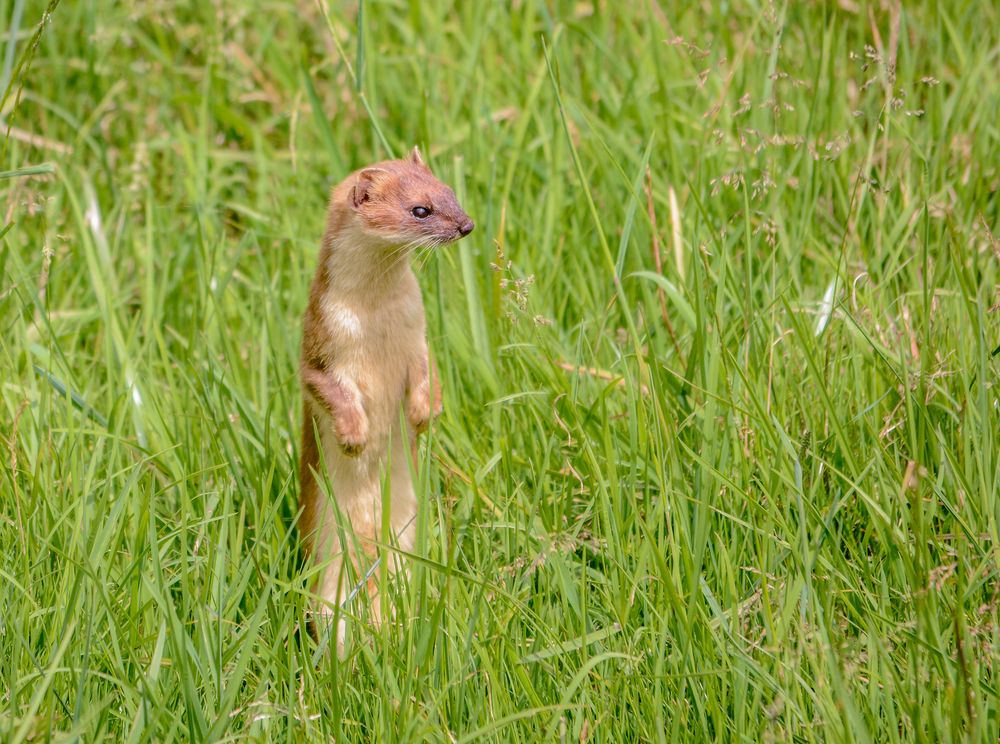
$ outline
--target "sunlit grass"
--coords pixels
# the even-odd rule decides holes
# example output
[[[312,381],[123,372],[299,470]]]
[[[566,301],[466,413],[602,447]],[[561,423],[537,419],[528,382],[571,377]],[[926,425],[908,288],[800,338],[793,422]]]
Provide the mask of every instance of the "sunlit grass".
[[[288,3],[62,2],[37,36],[45,3],[0,0],[7,78],[0,281],[0,737],[5,741],[701,741],[995,741],[1000,722],[997,685],[1000,513],[1000,315],[998,10],[989,3],[794,3],[424,2]],[[417,547],[407,583],[380,578],[396,619],[374,629],[359,598],[350,654],[339,661],[304,630],[311,576],[294,531],[299,420],[298,337],[330,187],[347,171],[417,144],[478,223],[473,235],[419,263],[432,349],[442,378],[445,411],[422,446]]]

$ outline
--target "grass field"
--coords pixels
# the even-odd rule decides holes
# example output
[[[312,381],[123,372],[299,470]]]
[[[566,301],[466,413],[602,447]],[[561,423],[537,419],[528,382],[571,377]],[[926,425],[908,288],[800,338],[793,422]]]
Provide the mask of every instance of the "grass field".
[[[0,741],[776,741],[996,741],[1000,725],[1000,351],[1000,82],[1000,8],[993,2],[657,2],[567,1],[167,2],[0,0],[4,97],[0,282]],[[422,446],[417,550],[405,586],[379,574],[397,620],[373,631],[358,599],[352,651],[341,661],[302,630],[313,569],[302,561],[296,534],[299,321],[317,255],[328,189],[351,169],[417,144],[478,224],[474,234],[419,263],[431,346],[441,371],[445,411]]]

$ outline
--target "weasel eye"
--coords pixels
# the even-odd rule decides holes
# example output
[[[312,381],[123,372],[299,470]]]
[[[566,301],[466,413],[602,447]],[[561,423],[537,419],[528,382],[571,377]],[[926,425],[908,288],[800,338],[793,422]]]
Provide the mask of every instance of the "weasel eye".
[[[430,208],[422,206],[417,206],[412,208],[411,212],[416,218],[420,219],[424,219],[428,217],[431,213]]]

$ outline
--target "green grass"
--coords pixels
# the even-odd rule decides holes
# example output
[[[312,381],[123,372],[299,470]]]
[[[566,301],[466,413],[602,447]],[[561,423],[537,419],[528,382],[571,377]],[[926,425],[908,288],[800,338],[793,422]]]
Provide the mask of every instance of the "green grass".
[[[387,0],[319,6],[311,2],[62,2],[37,37],[44,1],[0,0],[5,71],[0,325],[0,740],[61,741],[995,741],[1000,725],[1000,403],[1000,161],[999,8],[992,2],[882,2],[684,3],[530,0],[509,3]],[[419,266],[432,349],[441,370],[446,411],[422,446],[421,507],[409,582],[382,580],[397,620],[372,631],[358,601],[353,651],[340,661],[302,631],[311,575],[295,536],[299,321],[318,250],[327,191],[346,171],[417,144],[459,195],[478,229]]]

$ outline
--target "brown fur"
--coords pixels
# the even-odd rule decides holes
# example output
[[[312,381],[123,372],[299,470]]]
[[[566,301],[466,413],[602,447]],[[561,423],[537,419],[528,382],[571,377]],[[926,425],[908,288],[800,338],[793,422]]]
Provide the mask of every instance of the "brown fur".
[[[414,246],[446,244],[471,232],[473,225],[449,188],[433,176],[415,148],[407,159],[386,161],[355,172],[332,190],[321,254],[304,316],[300,373],[304,395],[299,528],[308,554],[321,565],[317,588],[327,614],[349,591],[346,574],[341,576],[345,560],[355,562],[355,546],[372,555],[380,536],[383,501],[391,510],[392,537],[403,550],[411,548],[414,529],[406,530],[416,512],[410,464],[416,436],[440,410],[440,391],[427,354],[422,299],[408,260]],[[341,545],[337,525],[337,511],[349,522],[356,544]],[[391,492],[384,499],[379,486],[388,467]],[[335,510],[319,484],[329,475]],[[413,212],[418,206],[430,210],[422,219]],[[342,648],[344,628],[338,628],[338,646]],[[399,411],[404,412],[405,424],[400,425]]]

